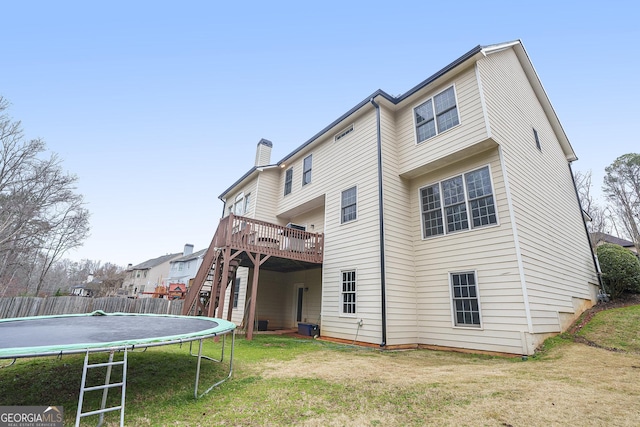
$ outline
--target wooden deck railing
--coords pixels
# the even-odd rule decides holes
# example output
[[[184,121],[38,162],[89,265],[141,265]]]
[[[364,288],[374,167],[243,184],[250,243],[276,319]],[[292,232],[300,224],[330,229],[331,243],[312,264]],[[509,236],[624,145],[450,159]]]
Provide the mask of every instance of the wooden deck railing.
[[[322,263],[324,242],[322,233],[309,232],[258,220],[231,214],[221,220],[214,241],[215,247],[220,248],[227,246],[270,255],[314,263]]]

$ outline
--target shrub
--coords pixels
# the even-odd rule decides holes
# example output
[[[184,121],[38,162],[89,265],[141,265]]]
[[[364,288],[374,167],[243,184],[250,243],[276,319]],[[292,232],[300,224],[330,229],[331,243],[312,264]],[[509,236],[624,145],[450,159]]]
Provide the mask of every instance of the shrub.
[[[636,293],[640,293],[640,260],[630,251],[618,245],[612,244],[603,244],[597,248],[597,254],[602,274],[603,283],[610,294],[612,298],[616,298],[627,292]]]

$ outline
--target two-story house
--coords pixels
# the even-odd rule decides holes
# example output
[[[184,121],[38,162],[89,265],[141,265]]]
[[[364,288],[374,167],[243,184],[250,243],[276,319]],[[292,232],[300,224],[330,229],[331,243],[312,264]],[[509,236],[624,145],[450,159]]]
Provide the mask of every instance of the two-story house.
[[[131,298],[147,298],[152,297],[157,286],[163,286],[164,280],[168,277],[170,269],[170,261],[185,254],[181,253],[173,253],[150,259],[134,266],[130,263],[127,267],[125,277],[122,285],[118,293],[119,296],[125,296]]]
[[[168,276],[164,282],[164,286],[169,295],[173,297],[180,295],[181,297],[185,293],[191,283],[202,263],[205,254],[207,250],[206,248],[197,252],[193,252],[193,245],[186,244],[183,251],[183,256],[169,261],[170,266]]]
[[[545,338],[564,331],[581,312],[595,303],[599,285],[595,262],[573,182],[571,163],[577,158],[520,40],[501,44],[476,47],[400,96],[392,96],[378,89],[275,164],[270,161],[272,142],[260,140],[254,166],[220,195],[225,212],[185,304],[185,314],[200,313],[237,320],[238,312],[250,339],[257,319],[269,319],[269,326],[294,327],[301,322],[319,323],[321,337],[391,348],[433,347],[530,355]],[[234,308],[229,284],[241,274],[246,275],[240,307]],[[207,276],[215,276],[209,298],[198,291]]]

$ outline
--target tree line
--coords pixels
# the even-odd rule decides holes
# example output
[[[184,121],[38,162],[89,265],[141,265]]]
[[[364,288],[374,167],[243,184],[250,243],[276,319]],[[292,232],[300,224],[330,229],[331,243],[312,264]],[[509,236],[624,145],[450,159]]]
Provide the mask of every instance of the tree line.
[[[66,292],[71,284],[85,282],[90,273],[102,275],[104,280],[113,280],[123,269],[111,264],[100,265],[94,261],[73,262],[61,258],[70,250],[81,246],[89,234],[89,212],[84,203],[82,195],[76,192],[77,177],[64,171],[61,159],[55,154],[47,153],[43,139],[26,139],[20,121],[13,120],[8,113],[9,102],[0,95],[0,140],[2,144],[0,150],[0,296],[51,294],[57,292]]]
[[[610,165],[605,168],[606,173],[602,185],[602,191],[605,198],[604,202],[595,199],[592,192],[592,175],[591,171],[583,173],[578,171],[574,174],[577,189],[583,210],[589,215],[590,219],[587,223],[588,230],[592,236],[596,233],[604,233],[627,239],[633,242],[638,253],[640,253],[640,154],[634,153],[628,153],[619,157]],[[592,246],[596,243],[592,241]]]

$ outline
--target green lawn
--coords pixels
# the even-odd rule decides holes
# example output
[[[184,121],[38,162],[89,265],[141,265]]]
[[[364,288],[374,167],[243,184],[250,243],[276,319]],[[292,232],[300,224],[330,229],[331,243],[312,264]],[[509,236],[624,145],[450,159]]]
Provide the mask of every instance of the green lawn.
[[[543,352],[527,360],[424,350],[412,351],[382,351],[312,340],[258,334],[253,341],[236,339],[234,375],[231,379],[197,401],[193,396],[196,358],[189,356],[188,345],[161,347],[130,353],[127,386],[125,425],[134,426],[395,426],[452,425],[524,426],[571,425],[640,425],[640,356],[637,343],[640,320],[640,306],[601,312],[580,332],[590,340],[602,340],[602,346],[626,350],[614,352],[575,342],[566,334],[549,340]],[[0,370],[0,405],[63,405],[67,425],[74,425],[83,356],[18,360],[15,365]],[[203,364],[201,389],[226,375],[228,365]],[[100,393],[94,393],[85,404],[85,410],[99,407]],[[219,355],[220,344],[210,341],[204,347],[210,354]],[[106,425],[117,426],[118,416],[109,413]],[[97,371],[90,380],[97,385],[103,379]],[[82,425],[96,425],[97,419],[88,418]],[[119,394],[113,391],[110,395],[116,401]]]

